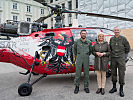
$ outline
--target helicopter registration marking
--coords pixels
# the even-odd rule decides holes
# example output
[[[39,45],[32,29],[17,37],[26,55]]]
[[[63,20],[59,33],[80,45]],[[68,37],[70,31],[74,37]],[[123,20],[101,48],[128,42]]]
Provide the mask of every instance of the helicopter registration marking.
[[[18,48],[16,46],[16,42],[12,41],[1,41],[0,44],[0,48],[10,48],[8,47],[13,48]]]

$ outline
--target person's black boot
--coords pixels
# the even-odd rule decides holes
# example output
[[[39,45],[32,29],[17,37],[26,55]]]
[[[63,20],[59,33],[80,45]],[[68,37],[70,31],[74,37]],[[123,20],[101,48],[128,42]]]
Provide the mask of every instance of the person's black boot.
[[[124,85],[120,85],[120,92],[119,92],[121,97],[124,97],[123,86]]]
[[[117,91],[116,84],[117,83],[113,83],[113,87],[109,92],[109,93],[113,93]]]
[[[76,95],[79,91],[79,86],[76,86],[74,92]]]
[[[86,93],[90,93],[89,88],[85,88],[84,90]]]

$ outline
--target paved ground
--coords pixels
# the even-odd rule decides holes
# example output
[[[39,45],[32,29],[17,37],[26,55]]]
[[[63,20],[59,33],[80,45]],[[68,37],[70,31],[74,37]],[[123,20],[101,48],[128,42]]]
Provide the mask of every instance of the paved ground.
[[[125,96],[124,98],[120,97],[118,92],[117,92],[113,94],[109,94],[108,91],[112,88],[111,79],[112,78],[108,78],[107,80],[106,87],[106,92],[104,96],[95,93],[95,92],[97,89],[96,76],[94,72],[90,72],[90,92],[92,93],[86,94],[83,90],[83,75],[81,81],[80,92],[77,94],[73,94],[74,88],[73,82],[74,78],[74,74],[60,75],[52,75],[38,82],[37,84],[33,85],[33,91],[31,95],[27,97],[20,97],[18,94],[17,90],[20,84],[26,82],[27,78],[27,76],[20,75],[19,72],[24,72],[26,71],[22,69],[11,64],[4,63],[0,63],[0,100],[56,100],[54,99],[59,100],[95,100],[133,100],[133,78],[132,79],[133,73],[133,61],[130,60],[127,64],[126,77],[126,84],[124,88],[125,92]],[[32,81],[38,78],[40,76],[34,76],[33,78],[32,76]],[[133,57],[133,52],[131,52],[129,56]],[[117,86],[118,87],[119,87],[118,83]]]

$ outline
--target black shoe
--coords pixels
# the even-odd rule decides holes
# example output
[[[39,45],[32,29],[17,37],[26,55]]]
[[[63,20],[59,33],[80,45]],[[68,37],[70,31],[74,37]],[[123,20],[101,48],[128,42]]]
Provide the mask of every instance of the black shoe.
[[[124,97],[124,93],[125,92],[121,91],[119,92],[121,97]]]
[[[120,92],[119,93],[121,97],[124,97],[123,86],[124,85],[120,85]]]
[[[113,93],[117,91],[116,84],[117,83],[113,83],[113,87],[109,92],[109,93]]]
[[[113,88],[108,92],[111,93],[117,92],[117,88]]]
[[[99,94],[101,92],[101,88],[98,88],[97,92],[96,90],[96,94]]]
[[[79,88],[80,87],[76,86],[74,92],[76,95],[79,91]]]
[[[101,89],[101,94],[104,95],[105,93],[104,88]]]
[[[85,88],[84,90],[86,93],[90,93],[89,88]]]

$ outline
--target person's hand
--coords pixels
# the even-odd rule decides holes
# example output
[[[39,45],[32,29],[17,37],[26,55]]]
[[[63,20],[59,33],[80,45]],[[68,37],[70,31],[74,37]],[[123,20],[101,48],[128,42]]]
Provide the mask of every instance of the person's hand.
[[[103,53],[101,53],[100,52],[99,57],[101,57],[105,54]]]
[[[104,53],[96,52],[96,56],[97,54],[100,58],[101,57],[105,54]]]
[[[96,52],[96,55],[100,56],[100,53],[98,52]]]

